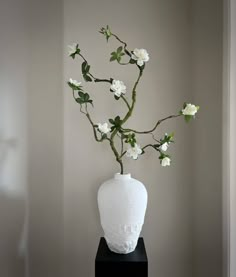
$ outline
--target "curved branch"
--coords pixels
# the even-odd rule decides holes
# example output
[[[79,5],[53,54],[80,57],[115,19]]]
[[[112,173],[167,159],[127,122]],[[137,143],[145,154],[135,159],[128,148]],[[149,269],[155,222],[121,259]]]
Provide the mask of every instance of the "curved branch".
[[[156,130],[157,127],[164,121],[169,119],[174,118],[181,116],[182,115],[172,115],[167,117],[166,117],[160,120],[158,120],[154,127],[150,130],[146,131],[139,131],[132,129],[123,129],[122,127],[122,131],[125,132],[133,132],[139,134],[149,134]]]
[[[89,72],[88,74],[92,79],[93,77],[94,82],[96,83],[100,82],[104,82],[112,84],[112,82],[113,78],[107,79],[100,79],[96,77]],[[122,95],[121,97],[123,101],[124,101],[130,111],[130,106],[126,98]],[[82,54],[79,54],[79,57],[80,55],[82,59],[88,64],[88,62]]]
[[[129,110],[131,109],[131,108],[126,98],[122,95],[121,97],[126,104]]]
[[[138,78],[137,79],[137,80],[134,85],[132,92],[132,104],[129,110],[121,122],[120,126],[121,126],[129,119],[132,114],[136,100],[136,89],[140,79],[142,75],[142,70],[140,69]],[[114,130],[111,135],[111,140],[113,140],[118,131],[119,130],[115,129]]]
[[[143,150],[149,147],[152,147],[154,149],[158,152],[159,152],[161,151],[152,144],[147,144],[146,146],[142,147],[142,151],[145,151]]]
[[[132,56],[130,52],[130,51],[127,50],[127,43],[121,40],[117,35],[113,34],[110,35],[114,37],[118,40],[118,41],[124,45],[124,49],[126,54],[130,57]]]

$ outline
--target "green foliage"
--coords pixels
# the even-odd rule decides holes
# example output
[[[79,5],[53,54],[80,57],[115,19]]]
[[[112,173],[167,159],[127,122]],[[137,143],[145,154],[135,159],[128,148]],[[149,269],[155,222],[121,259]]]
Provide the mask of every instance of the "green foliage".
[[[161,122],[171,118],[177,117],[178,115],[171,115],[158,121],[152,130],[148,131],[137,131],[133,129],[123,129],[122,125],[128,121],[132,114],[136,101],[136,90],[141,77],[145,68],[145,63],[141,66],[138,65],[136,60],[132,58],[133,51],[128,52],[126,42],[122,41],[118,36],[112,33],[108,24],[106,27],[102,27],[99,32],[104,35],[108,43],[109,38],[113,36],[118,41],[119,45],[124,45],[118,47],[115,51],[111,53],[110,62],[115,61],[122,65],[131,64],[135,64],[139,70],[139,76],[132,89],[132,103],[130,103],[121,94],[121,97],[114,95],[116,100],[123,99],[129,109],[126,114],[121,120],[120,116],[116,116],[114,119],[110,118],[109,121],[111,125],[111,134],[104,134],[98,129],[98,125],[94,124],[90,116],[89,111],[87,108],[87,104],[93,105],[93,101],[88,93],[84,92],[81,85],[75,85],[72,83],[68,82],[68,84],[73,91],[73,95],[77,103],[79,103],[81,107],[80,111],[86,115],[93,128],[95,140],[99,142],[105,140],[109,141],[112,150],[116,158],[116,161],[121,165],[121,174],[123,174],[123,166],[122,159],[126,151],[123,150],[124,142],[128,144],[133,148],[137,142],[136,135],[139,134],[152,134],[156,144],[148,144],[142,148],[142,154],[145,154],[144,148],[150,147],[158,152],[160,162],[166,157],[171,158],[168,154],[164,153],[167,148],[162,145],[165,143],[169,144],[175,142],[173,141],[174,133],[166,134],[160,141],[155,139],[153,133]],[[112,84],[113,80],[112,78],[108,79],[99,79],[90,73],[90,66],[85,58],[80,53],[79,44],[75,45],[73,44],[70,51],[75,51],[70,55],[74,60],[76,55],[79,55],[83,60],[81,67],[83,77],[86,82],[104,82]],[[117,136],[121,139],[121,147],[120,152],[116,149],[115,140]],[[179,113],[179,115],[183,115],[187,123],[196,116],[184,115],[182,109]],[[124,63],[121,62],[123,55],[128,55],[128,62]],[[183,109],[185,109],[188,103],[184,103]],[[74,80],[70,81],[79,84],[81,84]],[[78,93],[78,97],[75,97],[75,92]],[[82,107],[83,103],[86,107]],[[99,137],[97,136],[97,132],[99,133]]]
[[[174,133],[172,132],[173,133],[169,134],[166,133],[163,139],[160,139],[160,145],[161,145],[167,142],[168,143],[173,143],[174,141],[173,142]]]
[[[106,27],[102,27],[99,32],[105,36],[108,43],[109,38],[113,35],[112,34],[109,26],[107,25]]]
[[[77,86],[69,82],[66,83],[68,84],[71,89],[72,87],[72,90],[79,90],[83,88],[81,86]]]
[[[193,118],[195,117],[191,115],[184,115],[184,118],[187,123]]]
[[[92,105],[93,107],[93,102],[90,98],[89,94],[87,93],[85,93],[81,90],[79,90],[78,93],[79,98],[77,98],[75,99],[77,103],[82,104],[80,105],[88,103]]]
[[[160,151],[160,154],[159,159],[161,163],[162,159],[164,159],[166,157],[171,158],[171,156]]]
[[[121,121],[120,116],[117,116],[113,119],[109,119],[110,124],[112,125],[111,127],[111,131],[115,130],[115,129],[119,130],[121,129],[122,119]]]
[[[76,52],[71,54],[70,57],[73,57],[71,58],[75,59],[76,54],[80,54],[80,51],[78,43],[76,46]]]
[[[130,144],[132,148],[133,146],[134,148],[136,141],[135,133],[128,133],[130,134],[126,135],[123,136],[125,140],[125,142]]]
[[[84,80],[87,82],[91,82],[92,80],[92,79],[89,75],[90,65],[87,65],[89,64],[85,61],[84,61],[81,66],[81,68]]]
[[[117,60],[119,64],[120,61],[121,62],[122,55],[123,57],[125,54],[123,51],[123,47],[121,46],[117,48],[117,50],[111,53],[111,57],[110,60],[111,62]]]

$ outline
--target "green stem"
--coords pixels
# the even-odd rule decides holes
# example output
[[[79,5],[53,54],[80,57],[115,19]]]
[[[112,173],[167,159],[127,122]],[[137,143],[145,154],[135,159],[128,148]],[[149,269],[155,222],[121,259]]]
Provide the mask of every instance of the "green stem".
[[[136,101],[136,89],[142,75],[142,72],[144,72],[140,69],[137,81],[136,81],[132,91],[132,104],[129,110],[126,115],[121,122],[121,126],[130,118],[134,109],[134,108]]]
[[[126,98],[122,95],[121,98],[125,103],[130,111],[131,108]]]
[[[134,85],[132,92],[132,104],[129,110],[121,122],[121,126],[129,119],[132,114],[135,105],[136,99],[136,89],[142,75],[142,70],[140,69],[138,78],[137,79]],[[118,163],[120,164],[121,170],[121,174],[123,174],[123,164],[122,159],[125,153],[121,153],[123,154],[119,155],[114,145],[114,139],[118,132],[118,131],[116,128],[112,133],[110,139],[110,145]]]
[[[110,139],[110,145],[113,152],[116,158],[116,160],[120,165],[120,174],[123,174],[124,173],[123,162],[119,155],[118,151],[117,151],[115,146],[114,143],[114,139],[112,139],[114,138]]]

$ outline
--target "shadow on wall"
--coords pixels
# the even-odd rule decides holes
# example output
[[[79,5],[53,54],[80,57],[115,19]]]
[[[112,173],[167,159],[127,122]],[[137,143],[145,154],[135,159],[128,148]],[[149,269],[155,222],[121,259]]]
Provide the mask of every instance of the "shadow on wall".
[[[2,131],[0,134],[0,276],[13,277],[21,277],[25,276],[25,264],[27,255],[26,248],[26,240],[27,234],[26,229],[27,221],[26,223],[25,202],[25,197],[22,192],[14,181],[14,179],[18,177],[16,168],[17,164],[17,155],[18,149],[17,140],[14,138],[5,138]]]

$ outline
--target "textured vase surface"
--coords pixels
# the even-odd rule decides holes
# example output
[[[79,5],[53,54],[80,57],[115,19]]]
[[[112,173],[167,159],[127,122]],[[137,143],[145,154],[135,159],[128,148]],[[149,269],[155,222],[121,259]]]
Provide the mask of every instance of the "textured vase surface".
[[[126,254],[135,250],[144,220],[147,204],[147,192],[145,186],[138,180],[131,178],[131,174],[126,174],[122,175],[118,173],[113,178],[103,183],[100,187],[98,193],[98,204],[101,223],[106,241],[108,246],[111,251],[122,254]]]

